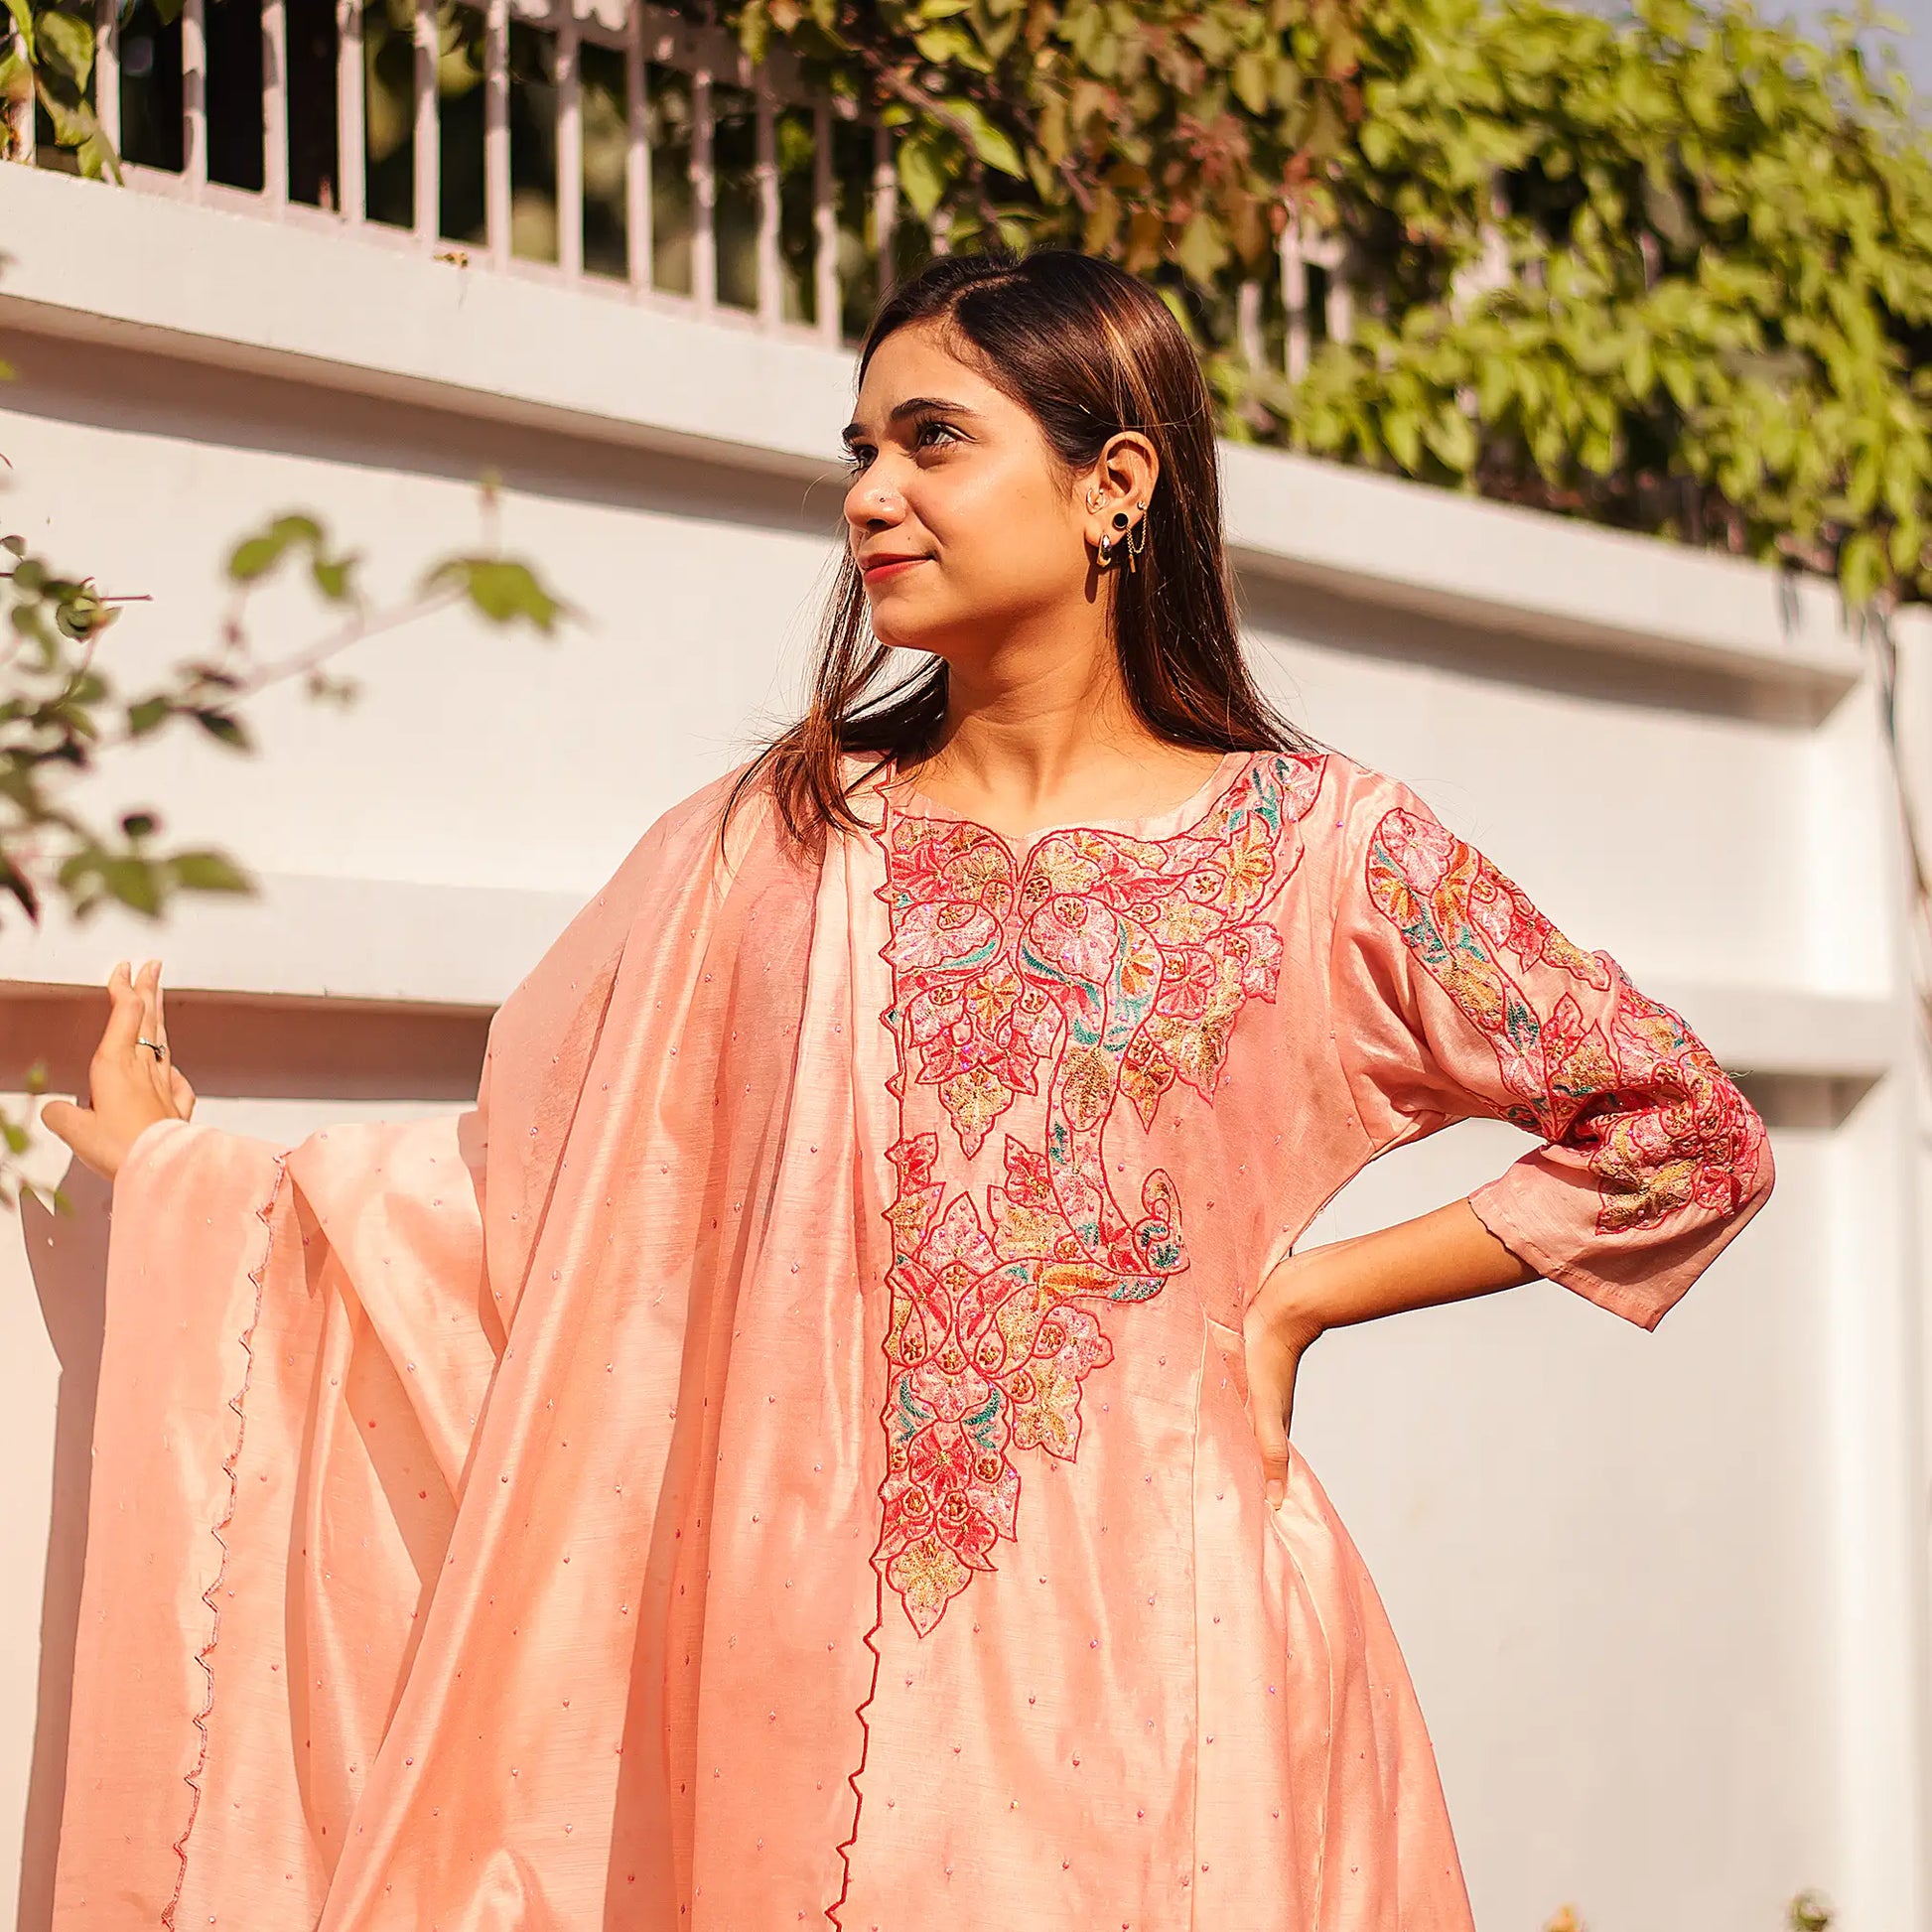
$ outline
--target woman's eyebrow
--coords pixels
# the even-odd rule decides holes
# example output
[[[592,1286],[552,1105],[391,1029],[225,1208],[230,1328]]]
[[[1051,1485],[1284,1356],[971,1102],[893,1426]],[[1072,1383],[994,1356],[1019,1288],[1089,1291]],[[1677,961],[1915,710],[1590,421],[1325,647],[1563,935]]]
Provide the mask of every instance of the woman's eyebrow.
[[[975,418],[979,413],[961,402],[935,397],[914,397],[899,403],[890,412],[889,424],[897,424],[911,416],[941,413]],[[863,425],[854,420],[841,432],[842,440],[849,446],[866,434]]]

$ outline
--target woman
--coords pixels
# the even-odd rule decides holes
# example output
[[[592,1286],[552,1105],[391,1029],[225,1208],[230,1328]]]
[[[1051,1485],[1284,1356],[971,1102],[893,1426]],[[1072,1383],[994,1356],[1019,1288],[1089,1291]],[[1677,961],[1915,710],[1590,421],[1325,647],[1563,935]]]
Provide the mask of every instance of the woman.
[[[1681,1021],[1567,939],[1412,793],[1284,725],[1249,683],[1229,603],[1208,399],[1183,337],[1151,291],[1098,261],[1056,253],[939,260],[886,303],[861,352],[843,573],[806,721],[655,825],[495,1017],[476,1109],[415,1125],[330,1128],[285,1151],[189,1122],[193,1093],[169,1059],[158,968],[116,973],[88,1110],[51,1102],[47,1122],[116,1183],[106,1349],[60,1894],[63,1927],[766,1928],[1449,1932],[1470,1915],[1425,1724],[1374,1586],[1288,1430],[1299,1360],[1326,1328],[1548,1277],[1650,1329],[1761,1203],[1773,1176],[1762,1124]],[[1512,1119],[1542,1143],[1467,1199],[1373,1235],[1294,1253],[1316,1210],[1376,1154],[1472,1114]]]

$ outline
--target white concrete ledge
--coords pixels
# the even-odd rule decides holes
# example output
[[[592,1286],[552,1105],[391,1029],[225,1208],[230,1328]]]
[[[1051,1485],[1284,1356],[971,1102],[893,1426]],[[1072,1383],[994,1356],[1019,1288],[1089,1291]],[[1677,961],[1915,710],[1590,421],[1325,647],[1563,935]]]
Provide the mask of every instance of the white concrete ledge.
[[[283,224],[17,166],[0,166],[0,327],[158,352],[240,370],[800,478],[831,477],[852,381],[848,354],[635,300],[614,282],[608,294],[539,275],[472,270],[311,218]],[[1226,449],[1229,525],[1241,569],[1378,604],[1584,649],[1723,671],[1767,685],[1835,695],[1857,681],[1861,663],[1831,587],[1707,554],[1267,450]]]
[[[532,967],[590,896],[319,876],[267,875],[255,898],[189,897],[158,925],[113,907],[81,925],[51,914],[44,931],[0,939],[0,999],[103,982],[116,959],[160,957],[168,988],[247,1000],[324,999],[443,1010],[494,1008]],[[1631,967],[1644,990],[1683,1013],[1724,1063],[1737,1073],[1868,1082],[1883,1076],[1896,1060],[1899,1036],[1895,1009],[1888,999],[1787,987],[1684,982]]]
[[[1239,568],[1450,621],[1782,684],[1847,690],[1860,675],[1860,656],[1834,586],[1705,552],[1286,453],[1235,447],[1224,450],[1230,543]]]
[[[0,990],[103,984],[117,959],[161,958],[166,988],[255,996],[315,998],[466,1008],[498,1006],[591,896],[337,877],[266,874],[255,897],[194,896],[177,900],[163,921],[150,921],[114,905],[79,923],[51,907],[40,931],[11,931],[0,937]]]

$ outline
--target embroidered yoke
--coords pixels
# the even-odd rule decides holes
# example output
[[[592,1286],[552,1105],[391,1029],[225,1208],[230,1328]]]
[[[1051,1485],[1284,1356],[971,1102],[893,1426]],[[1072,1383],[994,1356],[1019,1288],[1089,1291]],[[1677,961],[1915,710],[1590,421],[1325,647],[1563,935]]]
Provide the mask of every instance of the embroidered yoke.
[[[1186,805],[1131,823],[1051,828],[1025,849],[914,794],[860,793],[870,830],[801,857],[757,793],[719,840],[723,780],[661,819],[497,1013],[475,1108],[402,1124],[333,1127],[281,1148],[199,1121],[150,1127],[116,1180],[105,1348],[57,1917],[63,1932],[232,1924],[257,1932],[741,1932],[809,1924],[866,1932],[1469,1932],[1469,1908],[1430,1737],[1395,1636],[1359,1554],[1298,1447],[1283,1508],[1268,1509],[1246,1400],[1243,1308],[1321,1205],[1379,1152],[1476,1114],[1514,1122],[1537,1142],[1470,1198],[1485,1225],[1551,1281],[1651,1329],[1764,1200],[1773,1169],[1761,1121],[1680,1018],[1570,940],[1407,788],[1336,755],[1231,754]]]

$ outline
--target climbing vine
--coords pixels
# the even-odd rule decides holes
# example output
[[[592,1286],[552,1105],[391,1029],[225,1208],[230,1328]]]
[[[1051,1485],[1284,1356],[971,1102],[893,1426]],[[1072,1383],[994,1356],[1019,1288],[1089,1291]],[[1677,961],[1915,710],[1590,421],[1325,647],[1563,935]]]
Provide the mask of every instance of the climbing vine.
[[[713,13],[759,60],[780,42],[812,82],[894,129],[902,208],[900,265],[927,247],[1074,245],[1155,279],[1196,340],[1230,434],[1837,577],[1854,606],[1932,597],[1932,147],[1905,81],[1864,50],[1878,15],[1832,16],[1820,40],[1763,19],[1747,0],[1638,0],[1615,17],[1544,0],[720,0]],[[84,173],[116,168],[89,104],[93,34],[85,0],[4,0],[16,26],[0,83],[19,111],[29,89]],[[1287,224],[1326,247],[1354,319],[1290,377],[1278,248]]]

